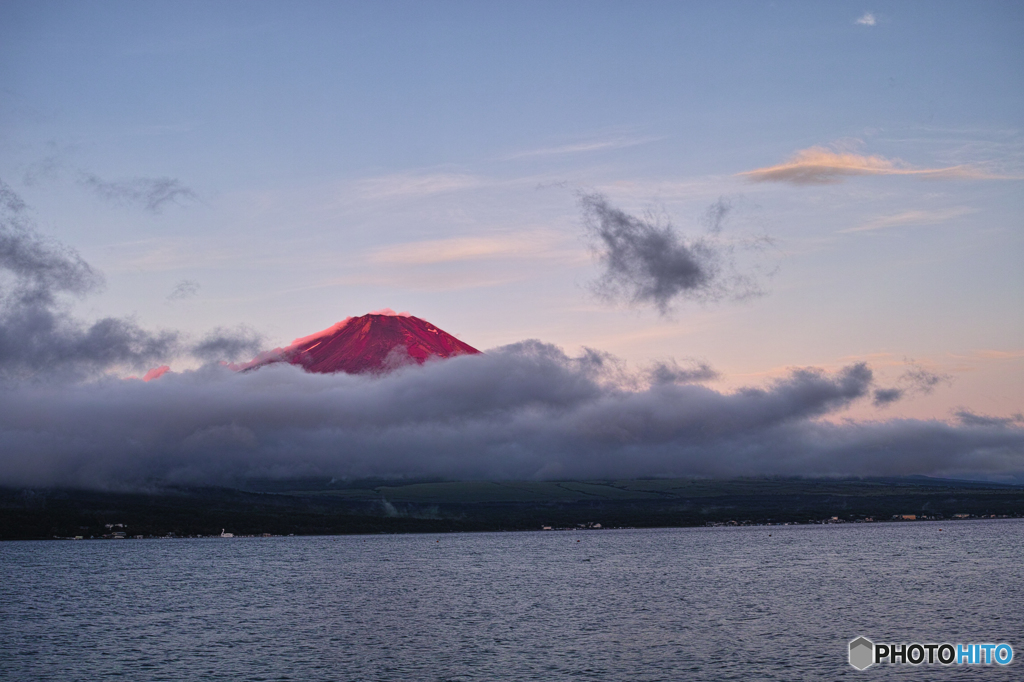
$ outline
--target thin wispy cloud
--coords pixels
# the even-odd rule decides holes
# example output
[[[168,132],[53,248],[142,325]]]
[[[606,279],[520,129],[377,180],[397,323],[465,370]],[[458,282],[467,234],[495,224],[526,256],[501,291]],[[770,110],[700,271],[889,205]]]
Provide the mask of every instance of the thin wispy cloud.
[[[115,204],[140,207],[152,213],[158,213],[169,204],[181,205],[199,200],[196,192],[176,179],[167,177],[155,178],[139,177],[121,181],[108,181],[90,173],[83,173],[79,180],[80,184],[90,189],[98,196]]]
[[[613,149],[618,149],[641,145],[662,139],[658,137],[642,137],[638,138],[623,138],[604,140],[597,140],[528,150],[511,154],[506,158],[513,159],[546,156],[565,155],[592,152]]]
[[[58,179],[67,173],[71,174],[79,185],[89,190],[96,196],[111,204],[141,208],[152,213],[159,213],[169,205],[184,205],[200,201],[199,194],[176,178],[139,176],[115,180],[108,180],[87,169],[74,168],[69,162],[75,148],[50,141],[47,146],[49,154],[25,167],[21,182],[27,186],[33,186]]]
[[[534,257],[550,254],[560,240],[556,234],[542,232],[525,233],[475,237],[466,237],[405,243],[382,248],[371,253],[368,260],[375,263],[419,265],[496,258],[511,258]]]
[[[170,301],[178,301],[187,299],[196,296],[200,288],[200,284],[193,280],[180,280],[171,292],[166,298]]]
[[[1024,350],[1005,351],[989,349],[976,351],[977,356],[984,359],[997,360],[1002,360],[1024,358]]]
[[[872,26],[876,25],[877,21],[875,15],[870,12],[865,12],[862,16],[855,21],[856,24],[864,26]]]
[[[963,206],[936,210],[909,210],[876,218],[856,227],[839,230],[838,233],[850,233],[876,231],[888,228],[921,225],[935,225],[978,212],[978,210]]]
[[[170,238],[148,239],[109,245],[103,264],[105,272],[166,272],[183,269],[217,267],[233,261],[246,260],[253,262],[253,255],[241,256],[237,246],[215,246],[208,243],[203,245],[198,239],[171,237]]]
[[[45,180],[56,176],[60,171],[62,164],[62,160],[59,154],[54,153],[28,165],[25,169],[22,178],[22,183],[27,186],[33,186],[38,184]]]
[[[459,173],[438,173],[410,174],[403,173],[364,179],[354,184],[355,194],[365,199],[415,198],[482,187],[489,183],[485,179],[474,175]]]
[[[329,288],[371,286],[389,290],[399,290],[436,293],[443,293],[497,287],[531,279],[536,274],[525,270],[511,271],[508,267],[497,273],[481,266],[467,271],[463,270],[437,269],[426,271],[417,270],[407,272],[397,269],[393,272],[379,272],[358,273],[324,280],[309,286],[292,288],[288,291],[303,291]]]
[[[939,179],[1002,179],[975,167],[964,165],[936,168],[919,168],[906,163],[901,160],[872,155],[866,156],[850,152],[838,151],[819,146],[814,146],[797,152],[784,163],[741,173],[737,176],[756,182],[784,182],[797,185],[832,184],[838,183],[851,176],[874,176],[885,175],[914,176]]]

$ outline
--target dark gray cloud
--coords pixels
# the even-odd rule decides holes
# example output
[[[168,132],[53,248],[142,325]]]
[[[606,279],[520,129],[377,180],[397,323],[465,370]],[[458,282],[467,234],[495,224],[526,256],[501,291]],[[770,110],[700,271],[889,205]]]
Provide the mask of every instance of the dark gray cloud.
[[[178,301],[187,299],[196,296],[201,288],[199,283],[194,280],[185,279],[178,282],[167,298],[170,301]]]
[[[865,364],[852,365],[834,373],[804,368],[768,384],[727,393],[696,384],[659,383],[638,389],[620,384],[616,364],[590,354],[570,358],[557,348],[536,341],[396,370],[383,376],[309,374],[284,363],[241,374],[214,365],[145,382],[110,379],[61,385],[30,383],[0,394],[0,485],[146,486],[156,483],[201,484],[232,483],[251,477],[331,476],[336,477],[435,476],[460,479],[528,479],[663,476],[984,474],[996,476],[1024,471],[1024,429],[1014,425],[907,420],[859,423],[821,420],[870,395],[873,374]]]
[[[964,424],[972,426],[995,427],[1007,427],[1018,426],[1024,424],[1024,414],[1018,413],[1008,417],[997,417],[977,414],[965,409],[961,409],[956,412],[956,417]]]
[[[721,375],[705,362],[693,361],[687,366],[681,366],[673,359],[665,361],[660,361],[653,364],[648,373],[651,383],[687,383],[704,381],[716,379]]]
[[[168,204],[181,204],[198,200],[198,195],[190,188],[173,178],[148,178],[142,177],[121,181],[107,181],[93,174],[83,172],[80,177],[80,183],[89,188],[102,198],[116,204],[138,206],[157,214]]]
[[[949,375],[936,373],[926,369],[911,360],[908,364],[908,369],[903,372],[897,383],[907,391],[919,394],[931,394],[939,385],[951,383],[952,379]]]
[[[183,204],[198,201],[199,197],[197,193],[177,179],[168,177],[137,177],[116,181],[107,180],[90,171],[75,167],[69,162],[75,147],[60,145],[52,140],[46,146],[49,153],[38,161],[26,166],[22,178],[23,185],[30,186],[57,179],[68,174],[76,177],[78,183],[106,201],[123,206],[137,206],[153,213],[159,213],[168,204]]]
[[[6,220],[14,220],[13,216],[15,216],[23,212],[27,207],[24,201],[7,184],[0,180],[0,209],[6,211]]]
[[[6,275],[0,295],[2,301],[8,306],[37,303],[48,305],[53,303],[57,294],[66,293],[82,295],[93,291],[102,285],[102,279],[75,251],[44,238],[33,230],[28,222],[20,214],[20,208],[16,212],[0,212],[0,270]],[[17,206],[15,202],[5,200],[4,206]]]
[[[64,297],[85,295],[100,289],[104,280],[74,250],[49,240],[38,234],[26,217],[24,204],[8,186],[0,181],[0,378],[6,379],[69,374],[78,377],[101,371],[113,365],[142,366],[172,352],[178,336],[170,332],[149,333],[128,319],[106,318],[90,323],[77,320],[69,314]]]
[[[245,328],[236,331],[218,330],[196,343],[188,344],[176,331],[148,331],[129,318],[110,317],[88,322],[76,318],[70,311],[69,300],[96,292],[103,286],[103,278],[72,249],[44,237],[35,230],[24,203],[8,185],[0,181],[0,380],[7,382],[29,378],[42,380],[79,379],[119,368],[143,369],[180,355],[190,355],[209,361],[234,359],[258,346],[261,340],[253,331]]]
[[[924,368],[912,360],[906,360],[908,368],[898,378],[894,387],[875,389],[873,402],[876,407],[885,407],[913,395],[924,395],[932,393],[939,385],[952,383],[952,379],[949,375],[936,373]]]
[[[252,358],[265,348],[265,338],[253,329],[243,326],[234,329],[218,328],[210,332],[200,340],[188,349],[191,355],[207,362],[213,362],[222,361],[231,362],[244,358]]]
[[[873,405],[880,407],[885,406],[897,402],[903,398],[905,394],[905,390],[897,388],[883,388],[881,389],[876,389],[873,394]]]
[[[726,297],[745,298],[763,293],[753,274],[741,274],[736,270],[734,258],[735,246],[717,238],[732,206],[723,198],[710,207],[703,219],[708,232],[702,236],[689,238],[681,234],[669,223],[660,223],[652,217],[638,218],[610,205],[605,197],[599,194],[584,194],[580,198],[585,226],[605,270],[595,286],[597,293],[611,300],[623,300],[633,304],[652,304],[663,314],[667,314],[678,299],[710,301]]]

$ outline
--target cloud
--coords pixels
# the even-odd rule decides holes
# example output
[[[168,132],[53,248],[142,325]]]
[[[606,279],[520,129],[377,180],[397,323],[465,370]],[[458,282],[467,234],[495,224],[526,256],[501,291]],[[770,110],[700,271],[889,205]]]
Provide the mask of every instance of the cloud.
[[[34,231],[17,215],[0,216],[0,269],[8,275],[1,295],[5,311],[9,312],[16,306],[51,305],[58,293],[86,294],[101,286],[102,279],[76,252],[61,245],[48,241]],[[5,200],[6,206],[21,210],[14,200]]]
[[[855,21],[856,24],[866,26],[872,26],[876,25],[876,18],[874,14],[870,12],[864,12],[866,13]]]
[[[17,222],[21,220],[20,215],[26,210],[27,206],[20,196],[11,189],[7,184],[0,180],[0,210],[4,210],[4,220],[10,222]]]
[[[817,475],[955,475],[973,471],[993,475],[1024,471],[1024,429],[1011,424],[895,420],[887,422],[833,423],[821,419],[869,396],[874,378],[866,364],[853,364],[834,373],[804,367],[772,382],[725,393],[694,383],[657,383],[635,389],[620,381],[621,365],[608,355],[591,351],[575,357],[535,340],[486,352],[402,368],[382,377],[307,374],[297,367],[283,364],[241,374],[213,365],[147,382],[106,379],[62,385],[26,384],[0,394],[0,486],[140,487],[163,484],[230,484],[252,477],[330,476],[339,478],[432,476],[457,479],[607,478],[657,476]]]
[[[200,200],[197,193],[176,179],[167,177],[137,177],[119,181],[108,181],[87,170],[79,169],[73,171],[77,178],[77,182],[104,200],[119,205],[141,207],[153,213],[159,213],[168,203],[181,204]],[[47,145],[50,153],[38,161],[27,166],[23,174],[22,181],[28,187],[59,177],[69,170],[68,157],[73,154],[74,147],[62,146],[52,141]]]
[[[377,249],[369,255],[369,261],[376,263],[419,265],[496,258],[511,258],[534,257],[550,254],[559,240],[557,235],[544,232],[527,232],[529,233],[508,234],[478,237],[465,237],[405,243]]]
[[[705,362],[693,362],[689,367],[682,367],[674,360],[655,362],[649,371],[650,381],[655,384],[670,383],[690,383],[717,379],[721,375]]]
[[[180,204],[198,200],[198,194],[174,178],[136,178],[123,181],[106,181],[91,173],[81,173],[80,183],[94,191],[100,197],[115,204],[139,206],[153,213],[159,213],[166,204]]]
[[[39,235],[24,214],[25,205],[10,187],[0,181],[0,379],[32,377],[54,373],[87,374],[119,363],[137,366],[149,362],[170,351],[177,341],[173,333],[149,333],[127,319],[105,318],[89,324],[74,319],[67,313],[63,297],[81,296],[98,291],[104,280],[75,251]]]
[[[898,378],[898,383],[902,385],[909,391],[920,394],[929,394],[933,392],[938,385],[951,383],[952,379],[950,375],[933,372],[923,367],[912,361],[908,362],[909,368]]]
[[[62,166],[62,160],[60,155],[52,154],[28,166],[24,172],[22,178],[22,182],[27,186],[37,185],[44,180],[58,175]]]
[[[725,197],[720,197],[716,202],[709,207],[706,211],[702,222],[709,233],[716,234],[720,233],[727,217],[733,207],[731,202]]]
[[[1000,360],[1024,358],[1024,349],[1020,350],[1008,351],[989,349],[976,351],[976,356],[988,360]]]
[[[947,209],[931,210],[909,210],[876,218],[860,226],[841,230],[840,233],[850,233],[872,231],[893,227],[899,227],[911,225],[927,225],[943,223],[964,216],[977,213],[977,209],[973,209],[966,207],[952,207]]]
[[[265,346],[265,340],[263,336],[251,328],[241,326],[235,329],[217,328],[208,333],[199,341],[191,345],[189,352],[192,356],[208,362],[214,362],[223,361],[232,362],[242,357],[251,357],[260,352]]]
[[[403,173],[366,179],[355,183],[354,188],[356,195],[365,199],[376,200],[415,197],[421,197],[482,187],[488,184],[487,180],[476,176],[458,173],[437,173],[407,174]]]
[[[29,186],[38,185],[61,176],[67,164],[67,160],[76,151],[73,146],[60,144],[52,139],[45,144],[46,154],[34,162],[28,163],[24,168],[21,180],[24,185]]]
[[[876,389],[873,394],[873,405],[880,407],[885,406],[898,401],[904,398],[905,390],[897,388],[888,388],[884,389]]]
[[[938,168],[915,168],[897,159],[892,160],[879,156],[865,156],[849,152],[837,152],[824,147],[816,146],[795,153],[786,163],[737,174],[754,182],[786,182],[799,185],[840,183],[845,177],[871,175],[909,175],[932,178],[997,179],[998,177],[966,165]]]
[[[199,289],[201,288],[199,283],[193,280],[184,279],[178,282],[167,298],[168,301],[178,301],[187,299],[193,297],[198,294]]]
[[[952,379],[950,375],[933,372],[912,361],[907,361],[908,367],[896,381],[897,387],[875,389],[872,403],[877,407],[884,407],[912,395],[924,395],[931,394],[939,385],[952,383]]]
[[[161,365],[161,366],[151,369],[143,376],[142,381],[147,382],[157,379],[169,372],[171,368],[167,365]]]
[[[251,351],[262,343],[249,329],[217,330],[193,343],[173,332],[150,332],[121,317],[84,323],[67,312],[64,299],[96,292],[103,280],[73,251],[35,233],[20,198],[0,182],[0,485],[138,489],[171,484],[221,485],[256,477],[436,477],[462,479],[605,478],[660,476],[816,475],[1018,475],[1024,471],[1024,429],[1019,418],[984,417],[963,411],[956,423],[914,420],[859,422],[831,419],[856,402],[878,396],[871,368],[860,362],[834,372],[802,367],[768,383],[724,393],[698,383],[715,375],[707,364],[664,362],[635,373],[611,355],[591,349],[572,357],[556,347],[532,340],[474,355],[399,368],[386,376],[318,375],[284,363],[239,373],[212,361]],[[676,234],[630,217],[593,198],[598,213],[644,236],[656,231],[673,247],[688,246]],[[904,374],[900,390],[929,390],[943,379],[912,364]],[[211,361],[196,370],[172,373],[160,359],[186,353]],[[123,380],[110,371],[129,364],[148,368],[149,381]]]
[[[955,414],[961,423],[971,426],[994,427],[1013,427],[1016,425],[1024,424],[1024,414],[1018,413],[1008,417],[997,417],[977,414],[965,409],[960,409]]]
[[[598,140],[541,148],[520,152],[511,155],[507,158],[514,159],[544,156],[565,155],[631,147],[656,141],[662,138],[654,137],[641,137],[639,138],[619,138],[604,140]]]
[[[129,318],[108,317],[93,321],[78,320],[70,311],[69,301],[99,292],[103,285],[103,278],[73,250],[39,234],[26,214],[26,205],[8,185],[0,181],[0,381],[7,391],[11,383],[28,379],[52,381],[78,380],[126,368],[142,368],[183,355],[208,361],[229,360],[256,350],[263,340],[254,332],[244,327],[237,330],[216,330],[196,343],[190,343],[177,331],[148,331]]]
[[[611,206],[602,194],[585,194],[580,199],[587,234],[596,242],[595,250],[604,267],[604,272],[594,288],[601,295],[611,300],[624,300],[636,304],[652,304],[663,314],[667,314],[676,300],[682,298],[704,301],[716,300],[728,296],[742,298],[760,294],[760,289],[754,277],[737,273],[732,260],[734,248],[716,238],[730,207],[722,198],[707,211],[706,222],[710,221],[707,235],[695,238],[685,238],[670,224],[659,224],[651,218],[638,218]]]

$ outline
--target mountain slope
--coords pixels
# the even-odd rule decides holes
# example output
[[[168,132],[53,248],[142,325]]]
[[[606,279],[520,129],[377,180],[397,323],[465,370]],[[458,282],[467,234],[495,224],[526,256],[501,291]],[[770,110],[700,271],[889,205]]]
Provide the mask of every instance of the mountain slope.
[[[296,340],[292,345],[274,352],[269,358],[265,356],[252,363],[252,367],[282,361],[302,366],[308,371],[319,373],[344,372],[348,373],[383,372],[415,362],[421,364],[431,357],[444,358],[465,354],[477,354],[481,352],[428,322],[413,316],[388,313],[384,314],[374,313],[347,319],[319,333]]]

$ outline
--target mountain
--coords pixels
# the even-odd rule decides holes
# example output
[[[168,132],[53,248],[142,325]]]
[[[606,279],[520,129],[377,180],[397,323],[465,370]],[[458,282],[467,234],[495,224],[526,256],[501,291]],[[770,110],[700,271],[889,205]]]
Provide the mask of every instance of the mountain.
[[[357,317],[350,317],[318,333],[298,339],[288,347],[263,354],[243,369],[249,369],[281,361],[301,366],[311,373],[374,373],[385,372],[404,365],[415,363],[421,364],[431,357],[444,358],[466,354],[477,354],[481,352],[424,320],[404,313],[400,314],[388,310]]]

